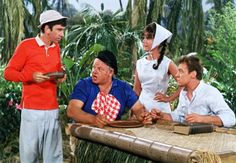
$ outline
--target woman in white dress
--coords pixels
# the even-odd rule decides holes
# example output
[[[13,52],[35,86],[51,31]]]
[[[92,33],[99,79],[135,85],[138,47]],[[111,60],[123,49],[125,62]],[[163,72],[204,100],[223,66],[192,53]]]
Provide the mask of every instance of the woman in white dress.
[[[169,80],[171,74],[176,80],[176,75],[178,71],[177,67],[172,60],[165,56],[166,48],[167,44],[170,40],[173,34],[168,30],[156,23],[152,23],[147,25],[144,31],[143,47],[147,54],[147,55],[137,61],[136,66],[135,79],[134,86],[134,90],[139,97],[140,102],[142,103],[147,111],[151,111],[152,109],[157,108],[164,112],[169,113],[171,112],[171,110],[169,102],[175,100],[178,96],[181,89],[180,88],[174,93],[170,96],[165,95],[167,91]]]

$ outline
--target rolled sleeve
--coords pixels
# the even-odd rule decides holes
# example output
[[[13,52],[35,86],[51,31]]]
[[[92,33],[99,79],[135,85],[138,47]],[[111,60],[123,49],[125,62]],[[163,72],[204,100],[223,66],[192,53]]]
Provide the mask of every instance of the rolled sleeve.
[[[172,118],[172,120],[176,122],[180,122],[181,120],[179,119],[181,119],[179,115],[175,112],[171,112],[170,114]]]
[[[222,113],[216,116],[220,117],[220,118],[222,122],[224,127],[230,127],[234,126],[236,122],[235,119],[235,113],[234,115],[233,111],[229,110],[227,110]]]
[[[184,110],[180,108],[177,108],[176,110],[170,113],[171,116],[173,121],[175,122],[179,122],[183,123],[185,121],[185,117]]]
[[[219,91],[215,89],[214,96],[211,96],[210,101],[211,99],[210,107],[212,111],[213,111],[216,116],[220,117],[220,118],[222,122],[224,127],[230,127],[234,126],[236,122],[235,118],[235,114],[234,113],[231,109],[227,104],[224,99],[222,95]]]

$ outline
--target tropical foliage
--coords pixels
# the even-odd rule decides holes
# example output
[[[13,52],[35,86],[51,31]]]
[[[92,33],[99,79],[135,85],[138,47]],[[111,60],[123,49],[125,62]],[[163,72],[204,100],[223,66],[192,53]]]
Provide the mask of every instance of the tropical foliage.
[[[120,27],[125,23],[121,21],[120,22],[118,12],[114,14],[108,11],[102,12],[98,12],[94,9],[93,8],[88,6],[80,15],[84,18],[83,19],[79,24],[71,26],[69,30],[68,35],[66,38],[69,44],[65,47],[65,51],[66,55],[73,57],[76,59],[80,58],[82,54],[86,52],[89,48],[95,44],[97,44],[106,45],[106,49],[110,50],[117,54],[118,51],[116,42],[119,41],[120,32],[119,27]]]
[[[72,58],[77,61],[84,60],[82,57],[93,59],[92,53],[87,53],[87,51],[91,51],[95,44],[103,46],[105,50],[106,49],[113,51],[117,55],[119,67],[124,67],[119,70],[118,77],[130,81],[132,74],[131,74],[135,63],[132,59],[132,55],[130,55],[133,46],[138,47],[136,55],[140,49],[140,42],[139,35],[140,29],[135,31],[130,28],[125,18],[125,13],[118,11],[114,13],[107,11],[98,12],[95,9],[88,5],[86,9],[83,11],[79,17],[84,17],[79,24],[73,25],[68,29],[68,34],[66,37],[67,45],[64,49],[63,56],[66,56]],[[85,62],[83,64],[79,63],[79,66],[84,66]],[[90,56],[84,54],[92,54]],[[132,67],[131,68],[130,63],[132,63]],[[89,74],[87,71],[87,77]]]
[[[218,82],[212,83],[219,88],[221,92],[223,92],[227,100],[231,107],[235,109],[236,103],[236,82],[232,79],[236,79],[236,47],[236,10],[232,3],[228,3],[227,6],[222,9],[222,13],[218,13],[213,10],[209,14],[209,29],[207,32],[207,38],[208,40],[206,57],[209,58],[204,60],[207,69],[212,68],[213,72],[212,74]]]
[[[17,83],[8,82],[3,79],[3,71],[5,66],[4,65],[0,67],[0,119],[0,160],[4,159],[11,156],[12,155],[16,155],[13,153],[18,153],[18,139],[15,139],[15,137],[18,137],[19,130],[20,124],[20,111],[16,108],[20,108],[19,107],[21,92],[21,84]],[[11,136],[15,136],[14,138]],[[11,141],[14,140],[13,142]]]
[[[82,12],[77,11],[70,5],[68,0],[20,0],[16,1],[0,0],[0,36],[1,73],[0,84],[0,103],[1,107],[0,114],[0,152],[0,160],[11,156],[12,152],[16,152],[17,144],[12,144],[8,147],[10,138],[18,136],[20,113],[15,107],[19,102],[21,88],[19,84],[7,82],[2,78],[2,72],[6,64],[13,53],[16,46],[22,39],[35,36],[39,33],[38,22],[40,13],[46,9],[56,9],[70,18],[68,27],[65,34],[65,38],[61,43],[63,64],[65,65],[67,74],[67,81],[60,86],[58,91],[61,106],[65,109],[61,109],[63,125],[67,122],[66,114],[65,108],[68,102],[69,96],[72,91],[74,86],[79,79],[90,75],[92,62],[95,56],[100,50],[105,49],[111,50],[117,55],[119,70],[117,77],[127,81],[133,84],[133,76],[137,59],[143,56],[142,46],[140,36],[145,25],[155,21],[164,26],[173,32],[173,37],[169,47],[169,57],[175,61],[179,56],[192,52],[197,52],[200,56],[206,68],[204,80],[216,86],[222,92],[229,105],[233,108],[236,106],[236,83],[232,80],[236,78],[235,58],[236,48],[236,14],[235,7],[232,0],[208,0],[207,2],[212,8],[206,12],[203,11],[204,6],[202,0],[132,0],[128,0],[127,10],[123,10],[122,0],[119,0],[121,10],[114,12],[105,10],[102,4],[102,11],[96,11],[92,6],[87,5]],[[171,80],[169,92],[173,92],[176,87],[176,83]],[[14,130],[16,134],[9,134],[13,132]],[[172,105],[176,106],[176,102]]]
[[[174,33],[172,40],[171,49],[171,53],[172,51],[173,55],[178,55],[178,56],[187,54],[191,52],[195,52],[195,51],[200,53],[203,51],[204,33],[204,16],[203,12],[202,1],[194,0],[193,1],[183,0],[175,1],[169,0],[168,2],[167,0],[167,5],[165,22],[167,23],[168,29]]]
[[[1,60],[1,62],[6,63],[9,59],[13,53],[17,44],[24,38],[32,37],[36,36],[39,32],[39,27],[38,29],[39,21],[39,17],[41,12],[47,9],[50,9],[54,7],[58,9],[62,13],[67,16],[71,17],[76,11],[73,6],[69,4],[68,0],[55,0],[51,1],[45,0],[18,0],[16,1],[0,0],[0,18],[1,16],[0,23],[0,37],[3,37],[5,41],[3,45],[4,49],[4,56]]]
[[[1,9],[0,15],[1,19],[0,20],[0,28],[1,34],[0,36],[4,37],[4,49],[8,49],[5,53],[3,58],[1,60],[6,61],[4,62],[8,61],[12,54],[18,42],[23,38],[24,34],[24,16],[25,18],[24,10],[24,6],[23,1],[13,1],[1,0],[0,3],[0,11]]]
[[[87,141],[83,140],[79,140],[76,147],[75,154],[75,162],[108,162],[119,163],[123,162],[136,163],[153,163],[153,161],[149,160],[146,158],[139,156],[120,150],[113,148],[109,146],[105,146],[101,144],[94,142]]]
[[[88,77],[91,71],[92,63],[93,59],[97,53],[103,49],[104,49],[104,47],[98,44],[94,44],[90,49],[88,49],[81,59],[75,59],[75,57],[71,57],[67,56],[63,58],[63,62],[66,69],[67,79],[68,80],[60,85],[59,94],[61,101],[62,104],[67,104],[68,102],[69,96],[73,90],[74,87],[77,82],[80,78]]]

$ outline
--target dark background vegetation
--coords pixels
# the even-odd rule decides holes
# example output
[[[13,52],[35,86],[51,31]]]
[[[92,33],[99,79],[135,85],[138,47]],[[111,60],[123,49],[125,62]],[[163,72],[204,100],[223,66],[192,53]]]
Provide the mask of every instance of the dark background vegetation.
[[[58,97],[60,104],[62,131],[69,120],[66,116],[66,107],[70,93],[78,79],[89,76],[92,62],[96,53],[103,49],[107,49],[112,51],[117,55],[119,68],[118,78],[125,80],[132,85],[133,81],[133,76],[136,62],[143,54],[140,37],[145,26],[151,22],[155,21],[164,26],[168,29],[173,32],[173,37],[169,47],[169,52],[167,55],[175,61],[182,55],[185,55],[191,52],[196,52],[201,59],[205,67],[204,76],[204,80],[218,88],[222,93],[230,107],[236,112],[236,75],[236,10],[233,0],[210,0],[206,1],[211,7],[208,11],[203,11],[203,5],[202,0],[128,0],[128,6],[124,9],[120,0],[121,9],[115,12],[104,9],[100,12],[96,11],[92,6],[88,5],[81,11],[77,11],[67,0],[20,0],[16,1],[8,0],[0,0],[0,64],[0,162],[18,160],[18,137],[20,121],[20,111],[17,107],[20,101],[21,93],[21,84],[4,81],[2,73],[6,65],[13,53],[18,43],[25,38],[34,37],[38,34],[39,30],[37,27],[40,13],[47,9],[55,9],[69,17],[68,26],[65,33],[65,39],[61,42],[62,56],[62,60],[66,67],[67,77],[67,81],[63,84],[59,86]],[[69,158],[68,138],[63,131],[65,161]],[[175,81],[171,79],[169,93],[173,92],[176,87]],[[177,103],[177,101],[172,104],[173,110]]]

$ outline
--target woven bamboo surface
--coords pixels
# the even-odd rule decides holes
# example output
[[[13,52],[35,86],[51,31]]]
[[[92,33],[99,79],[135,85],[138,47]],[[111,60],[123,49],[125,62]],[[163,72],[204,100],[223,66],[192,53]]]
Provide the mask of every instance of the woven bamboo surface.
[[[208,151],[216,153],[226,153],[230,151],[232,151],[236,152],[236,135],[232,134],[214,132],[210,133],[206,133],[191,135],[184,135],[173,133],[172,130],[167,130],[161,129],[155,126],[156,125],[152,126],[139,128],[134,128],[124,129],[132,133],[136,136],[142,138],[167,144],[189,149],[203,151]]]
[[[155,152],[155,145],[149,142],[156,142],[166,144],[163,149],[162,147],[163,145],[158,144],[157,153],[154,155],[155,159],[159,160],[158,158],[164,162],[168,162],[174,160],[179,159],[179,163],[182,160],[189,162],[197,162],[208,163],[223,162],[232,163],[236,161],[236,134],[229,134],[228,130],[223,129],[218,132],[206,133],[190,135],[185,135],[177,134],[173,132],[173,128],[174,124],[158,124],[135,128],[122,128],[106,127],[102,129],[95,128],[91,127],[84,127],[80,125],[79,126],[73,125],[75,126],[70,129],[74,132],[73,136],[78,136],[78,138],[83,138],[109,145],[116,146],[121,149],[127,149],[123,147],[127,147],[130,151],[135,151],[140,154],[147,153],[143,156],[150,155],[152,147]],[[177,153],[173,152],[174,153],[174,157],[170,159],[172,149],[176,150]],[[185,156],[180,155],[184,150],[186,148]],[[167,153],[162,153],[164,154],[159,153],[165,151],[168,147]],[[136,147],[141,149],[142,152],[136,149]],[[135,139],[135,137],[139,138],[141,139]],[[158,157],[156,156],[159,152]],[[154,158],[151,156],[152,160]],[[220,155],[221,161],[219,158]],[[119,135],[121,134],[125,136]],[[180,159],[177,157],[181,157]],[[131,137],[127,136],[130,135]],[[145,151],[148,150],[149,152]],[[193,159],[189,158],[192,157]]]

